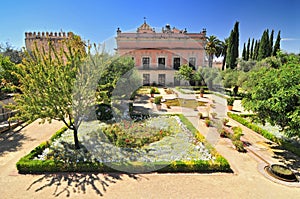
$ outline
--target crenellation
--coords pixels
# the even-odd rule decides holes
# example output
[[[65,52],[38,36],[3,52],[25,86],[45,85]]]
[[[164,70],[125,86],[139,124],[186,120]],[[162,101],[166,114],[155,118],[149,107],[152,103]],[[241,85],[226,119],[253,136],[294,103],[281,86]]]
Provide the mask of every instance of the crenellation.
[[[62,40],[67,39],[70,37],[72,37],[73,33],[72,32],[68,32],[66,35],[66,32],[25,32],[25,43],[26,47],[30,52],[35,44],[35,42],[38,46],[42,47],[43,46],[46,50],[48,47],[48,41],[50,41],[54,43],[56,47],[57,48],[59,49],[62,44],[61,43]]]

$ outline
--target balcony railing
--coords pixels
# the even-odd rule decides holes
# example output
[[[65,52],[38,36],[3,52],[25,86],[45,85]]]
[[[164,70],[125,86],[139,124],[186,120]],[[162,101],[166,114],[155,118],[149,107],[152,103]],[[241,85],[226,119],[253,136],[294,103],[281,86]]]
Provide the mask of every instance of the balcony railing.
[[[160,66],[156,65],[151,65],[149,66],[137,66],[135,67],[139,70],[175,70],[173,67],[172,65],[172,67],[168,66],[164,66],[158,65]]]

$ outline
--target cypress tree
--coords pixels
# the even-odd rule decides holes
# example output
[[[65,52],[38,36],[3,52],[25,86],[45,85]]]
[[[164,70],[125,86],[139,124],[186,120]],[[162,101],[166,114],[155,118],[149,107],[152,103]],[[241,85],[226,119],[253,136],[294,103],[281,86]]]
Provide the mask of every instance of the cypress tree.
[[[256,60],[258,59],[258,53],[260,44],[260,40],[256,40],[255,43],[254,51],[253,55],[253,59]]]
[[[272,30],[270,35],[269,44],[269,55],[267,56],[272,56],[273,52],[273,41],[274,37],[273,39],[274,35],[274,30]]]
[[[257,59],[260,60],[264,59],[264,58],[268,57],[269,53],[269,37],[268,30],[265,30],[262,36],[260,43],[258,52],[258,56]]]
[[[278,50],[279,52],[280,49],[280,43],[281,37],[280,36],[280,32],[279,30],[277,37],[274,47],[273,52],[273,56],[276,56]]]
[[[251,44],[250,52],[249,57],[251,59],[253,59],[254,43],[254,39],[253,37]]]
[[[246,59],[248,62],[250,55],[250,37],[248,40],[246,52]]]
[[[246,53],[246,46],[244,42],[242,54],[242,59],[245,60],[247,59],[246,55],[247,51]]]
[[[227,51],[226,66],[232,69],[233,69],[237,67],[237,59],[239,55],[239,49],[238,51],[239,43],[239,22],[237,21],[234,26],[234,28],[231,32],[229,39],[229,41]]]

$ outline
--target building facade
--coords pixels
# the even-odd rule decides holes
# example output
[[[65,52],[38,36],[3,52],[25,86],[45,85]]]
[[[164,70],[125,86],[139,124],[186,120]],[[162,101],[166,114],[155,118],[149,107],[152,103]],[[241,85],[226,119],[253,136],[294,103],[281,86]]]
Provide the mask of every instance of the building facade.
[[[180,30],[176,28],[171,28],[168,24],[163,28],[161,32],[156,32],[155,29],[148,25],[145,21],[137,30],[136,32],[124,33],[118,28],[116,40],[117,42],[117,53],[121,56],[130,56],[134,60],[136,68],[137,68],[143,79],[143,85],[152,85],[154,84],[164,86],[174,86],[187,84],[188,83],[175,78],[175,73],[182,64],[187,64],[195,70],[196,70],[200,67],[205,65],[206,30],[204,29],[198,33],[189,33],[185,30]]]

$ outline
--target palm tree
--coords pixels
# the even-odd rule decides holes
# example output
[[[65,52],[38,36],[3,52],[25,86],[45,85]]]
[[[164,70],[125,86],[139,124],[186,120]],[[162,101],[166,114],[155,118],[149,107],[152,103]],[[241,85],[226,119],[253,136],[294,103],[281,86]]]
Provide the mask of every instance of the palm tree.
[[[206,53],[207,53],[209,57],[208,62],[209,60],[209,65],[210,69],[212,67],[213,57],[218,54],[219,56],[220,49],[220,45],[221,41],[219,39],[218,40],[216,36],[212,35],[207,38],[207,42],[205,47]]]
[[[219,50],[220,51],[216,53],[216,56],[219,57],[219,56],[223,56],[222,69],[223,71],[225,68],[225,67],[227,52],[228,43],[229,39],[227,38],[225,38],[224,41],[220,41]]]

